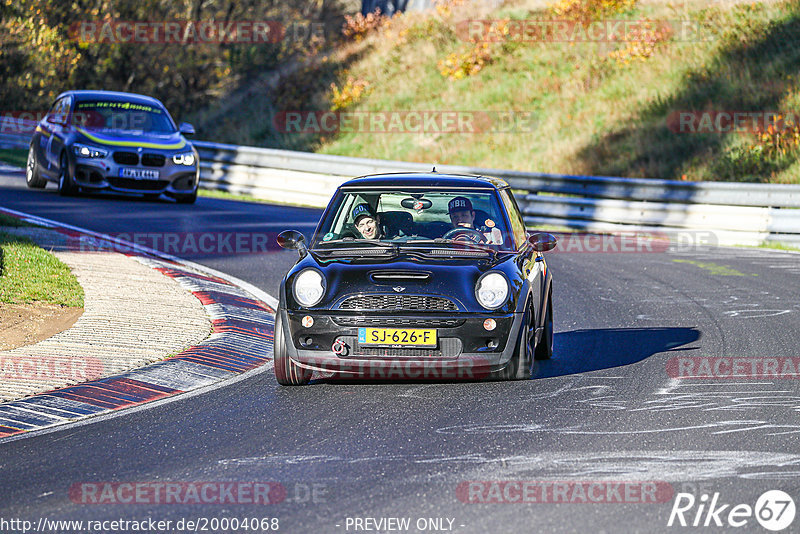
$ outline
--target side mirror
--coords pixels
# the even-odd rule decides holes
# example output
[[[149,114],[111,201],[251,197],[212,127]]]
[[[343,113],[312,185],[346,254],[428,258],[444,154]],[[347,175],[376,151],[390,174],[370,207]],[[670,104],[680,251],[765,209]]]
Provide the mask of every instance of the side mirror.
[[[297,249],[301,257],[301,258],[306,256],[308,252],[303,234],[294,230],[287,230],[280,233],[277,237],[277,242],[280,247],[287,249]]]
[[[179,132],[184,135],[193,135],[197,132],[195,132],[195,128],[189,123],[184,122],[180,124],[179,128]]]
[[[541,232],[537,232],[529,236],[528,240],[531,244],[536,252],[544,252],[549,251],[555,248],[557,244],[557,240],[556,237],[549,233]]]

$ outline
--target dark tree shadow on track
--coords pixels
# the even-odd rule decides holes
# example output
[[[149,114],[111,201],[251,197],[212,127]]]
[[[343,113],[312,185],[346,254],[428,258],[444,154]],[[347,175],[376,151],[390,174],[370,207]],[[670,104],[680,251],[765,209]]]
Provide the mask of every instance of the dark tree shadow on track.
[[[701,333],[695,328],[664,327],[658,328],[583,329],[555,334],[553,356],[551,360],[537,362],[534,378],[545,378],[594,371],[627,365],[639,362],[659,353],[678,350],[695,350],[691,348],[679,348],[700,339]]]
[[[637,363],[659,353],[675,351],[696,350],[696,347],[683,347],[701,338],[701,332],[695,328],[664,327],[652,328],[584,329],[555,334],[553,357],[549,360],[535,362],[532,379],[547,378],[601,370]],[[425,379],[405,379],[399,371],[394,376],[387,371],[366,377],[335,377],[315,375],[313,383],[364,385],[384,383],[405,384],[482,382],[488,377],[488,373],[480,373],[456,378],[454,372],[449,376],[433,375]]]

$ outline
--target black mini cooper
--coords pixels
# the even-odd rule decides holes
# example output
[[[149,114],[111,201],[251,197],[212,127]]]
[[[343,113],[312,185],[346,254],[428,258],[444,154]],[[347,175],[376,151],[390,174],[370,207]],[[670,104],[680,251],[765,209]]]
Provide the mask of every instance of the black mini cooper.
[[[552,277],[542,253],[556,247],[556,237],[546,233],[529,234],[508,184],[497,178],[432,173],[371,175],[350,180],[338,188],[323,215],[309,245],[298,231],[283,231],[277,238],[283,248],[297,249],[301,257],[282,280],[275,326],[274,369],[278,383],[285,385],[305,385],[314,377],[336,376],[363,379],[435,380],[529,379],[534,359],[547,359],[552,355],[553,337]]]

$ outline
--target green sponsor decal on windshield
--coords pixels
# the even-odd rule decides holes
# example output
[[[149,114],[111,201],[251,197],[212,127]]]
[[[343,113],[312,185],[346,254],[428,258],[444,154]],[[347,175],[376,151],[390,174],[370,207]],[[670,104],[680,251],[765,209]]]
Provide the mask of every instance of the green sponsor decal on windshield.
[[[112,109],[120,109],[138,111],[142,111],[152,113],[161,114],[162,110],[148,105],[125,102],[95,101],[97,102],[79,102],[77,108],[80,109],[101,109],[105,108]]]

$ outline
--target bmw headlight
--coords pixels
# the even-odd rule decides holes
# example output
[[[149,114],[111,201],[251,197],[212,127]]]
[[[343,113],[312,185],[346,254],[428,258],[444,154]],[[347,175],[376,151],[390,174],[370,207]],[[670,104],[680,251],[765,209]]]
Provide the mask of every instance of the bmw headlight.
[[[294,297],[300,305],[307,307],[311,307],[317,304],[321,301],[324,294],[324,279],[321,273],[314,269],[309,268],[304,270],[295,278],[293,288]]]
[[[104,149],[97,147],[76,143],[74,143],[72,147],[73,151],[76,156],[84,158],[103,158],[108,155],[108,151]]]
[[[509,294],[509,286],[505,276],[498,272],[490,272],[485,274],[478,280],[475,291],[478,302],[484,307],[491,310],[496,309],[504,304]]]
[[[175,164],[180,165],[192,166],[195,162],[195,158],[194,153],[190,152],[186,153],[178,154],[172,156],[172,159]]]

